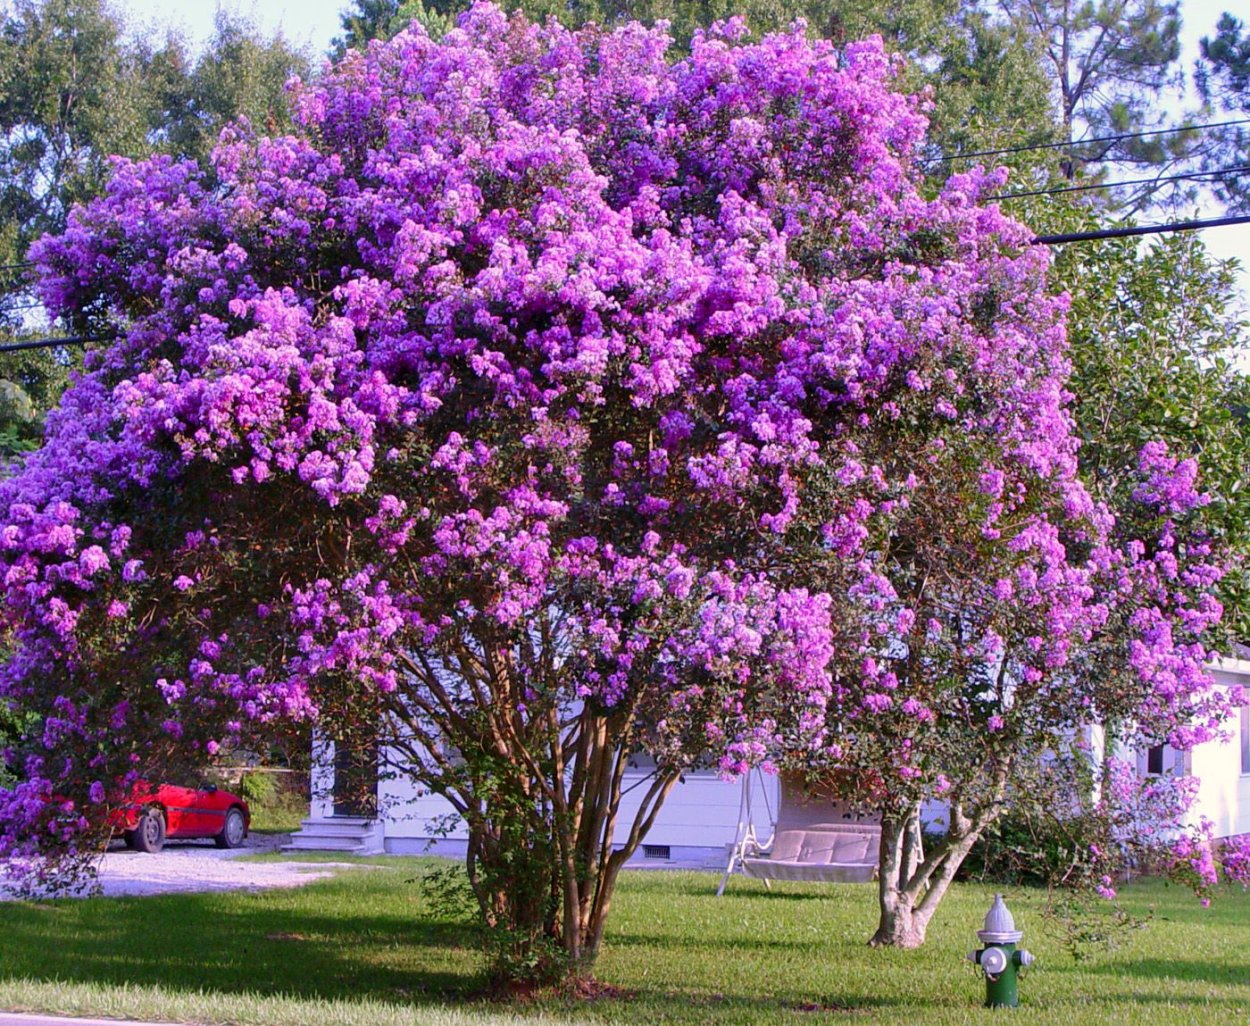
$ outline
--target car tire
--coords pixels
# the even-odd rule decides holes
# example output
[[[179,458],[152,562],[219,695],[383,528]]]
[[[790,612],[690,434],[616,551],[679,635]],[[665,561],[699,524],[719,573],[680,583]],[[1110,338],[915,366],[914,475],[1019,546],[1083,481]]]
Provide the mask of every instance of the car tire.
[[[236,807],[232,807],[227,812],[222,829],[214,838],[216,846],[222,849],[230,849],[240,847],[246,837],[247,831],[246,821],[242,811]]]
[[[134,830],[127,832],[127,844],[132,846],[134,850],[146,853],[159,853],[163,848],[166,838],[166,824],[164,814],[160,808],[153,806],[145,810]]]

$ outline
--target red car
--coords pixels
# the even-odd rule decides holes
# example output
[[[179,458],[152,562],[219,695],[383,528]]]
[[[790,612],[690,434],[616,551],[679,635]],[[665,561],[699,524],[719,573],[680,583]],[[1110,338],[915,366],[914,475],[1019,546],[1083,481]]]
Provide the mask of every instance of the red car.
[[[183,787],[167,784],[154,786],[145,781],[135,783],[127,801],[109,815],[114,831],[122,833],[127,846],[135,850],[152,853],[159,852],[167,839],[213,838],[218,848],[238,848],[247,836],[250,825],[250,810],[243,798],[210,785],[200,788]]]

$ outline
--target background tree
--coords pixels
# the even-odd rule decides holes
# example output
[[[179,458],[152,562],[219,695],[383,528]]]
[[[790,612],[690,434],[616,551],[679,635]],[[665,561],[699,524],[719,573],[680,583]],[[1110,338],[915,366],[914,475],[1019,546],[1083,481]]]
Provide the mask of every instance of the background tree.
[[[130,37],[120,12],[102,0],[17,0],[0,14],[0,266],[0,339],[44,337],[52,333],[24,265],[30,244],[44,233],[64,231],[68,209],[100,192],[113,155],[136,157],[161,151],[205,161],[221,127],[244,115],[260,129],[275,132],[290,126],[283,85],[291,75],[308,72],[308,60],[278,36],[266,39],[250,21],[219,15],[214,34],[200,55],[192,55],[184,41],[170,34],[159,49]],[[9,453],[30,448],[42,434],[43,414],[54,405],[81,352],[69,348],[0,355],[0,379],[16,400],[0,407],[0,445]]]
[[[1129,134],[1165,126],[1165,117],[1159,103],[1160,95],[1174,89],[1179,96],[1182,80],[1179,62],[1180,6],[1175,0],[1096,0],[1076,4],[1063,0],[999,0],[999,8],[1010,23],[1031,41],[1047,67],[1062,140],[1079,143],[1081,139]],[[1075,178],[1085,167],[1095,171],[1106,165],[1161,168],[1187,157],[1196,140],[1192,133],[1179,133],[1073,146],[1063,167],[1067,177]],[[1145,188],[1115,197],[1119,205],[1134,208],[1149,199],[1152,190]]]
[[[139,55],[122,45],[122,23],[101,0],[18,0],[0,22],[0,200],[0,236],[9,248],[2,254],[5,264],[21,261],[30,242],[44,232],[62,229],[69,206],[96,194],[106,174],[108,156],[113,153],[137,155],[147,151],[149,123],[144,107],[143,65]]]
[[[1250,606],[1243,557],[1250,547],[1250,497],[1247,479],[1247,455],[1250,451],[1250,385],[1237,365],[1247,351],[1246,327],[1238,297],[1235,263],[1213,259],[1196,235],[1175,235],[1143,247],[1128,239],[1064,246],[1056,259],[1056,281],[1072,296],[1069,320],[1073,371],[1071,379],[1083,477],[1094,496],[1118,510],[1132,503],[1138,451],[1150,441],[1164,441],[1172,451],[1196,458],[1210,503],[1203,511],[1204,521],[1230,553],[1243,554],[1229,567],[1216,592],[1225,608],[1219,645],[1225,651],[1250,637]]]
[[[254,21],[220,10],[215,17],[214,31],[200,52],[192,56],[183,41],[170,37],[163,48],[146,59],[145,74],[151,105],[149,138],[156,151],[206,162],[222,128],[242,117],[266,134],[280,134],[290,129],[291,120],[285,84],[293,77],[307,77],[312,70],[308,55],[287,42],[280,33],[266,38]]]
[[[1197,67],[1196,80],[1204,100],[1231,120],[1250,115],[1250,36],[1245,34],[1243,22],[1226,12],[1217,23],[1215,36],[1203,38],[1200,45],[1202,58]],[[1245,165],[1250,157],[1250,132],[1245,124],[1220,129],[1216,134],[1217,144],[1207,164],[1210,169]],[[1246,174],[1221,176],[1212,188],[1232,212],[1250,212],[1250,187]]]
[[[15,457],[36,447],[42,434],[44,412],[54,407],[68,381],[70,364],[67,358],[61,359],[36,351],[25,353],[9,353],[0,358],[0,435],[0,465],[6,466]]]
[[[427,5],[418,0],[353,0],[352,5],[344,9],[340,19],[343,35],[335,39],[332,45],[332,54],[339,59],[349,50],[362,48],[373,40],[389,40],[415,20],[424,26],[433,38],[438,38],[453,25],[455,16],[468,8],[469,4],[456,3],[452,0],[433,0]]]

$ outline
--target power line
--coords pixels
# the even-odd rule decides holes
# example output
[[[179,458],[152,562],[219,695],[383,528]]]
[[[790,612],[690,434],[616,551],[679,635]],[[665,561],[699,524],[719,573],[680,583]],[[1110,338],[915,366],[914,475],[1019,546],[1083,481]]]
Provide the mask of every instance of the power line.
[[[1090,183],[1034,190],[1004,193],[988,196],[987,200],[999,200],[1017,198],[1046,196],[1083,191],[1108,189],[1144,185],[1153,185],[1174,181],[1198,179],[1209,176],[1240,174],[1250,172],[1250,165],[1239,165],[1226,168],[1207,171],[1194,171],[1165,176],[1154,176],[1146,178],[1102,183]]]
[[[60,346],[88,344],[94,342],[109,341],[107,337],[74,336],[70,337],[57,338],[27,341],[0,345],[0,353],[5,353],[56,347]]]
[[[1035,244],[1052,245],[1061,243],[1142,236],[1167,232],[1199,230],[1224,226],[1250,223],[1250,214],[1209,219],[1197,219],[1159,224],[1092,230],[1078,232],[1036,236],[1031,241]]]
[[[937,156],[929,159],[929,163],[937,163],[1042,150],[1072,148],[1101,143],[1117,142],[1144,137],[1235,126],[1250,123],[1250,117],[1234,120],[1136,132],[1069,141],[1039,144],[1034,144]]]

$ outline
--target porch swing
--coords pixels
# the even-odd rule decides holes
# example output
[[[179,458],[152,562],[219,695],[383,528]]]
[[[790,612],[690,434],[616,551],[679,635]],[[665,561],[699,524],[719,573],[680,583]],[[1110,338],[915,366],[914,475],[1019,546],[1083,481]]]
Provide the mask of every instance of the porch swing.
[[[856,814],[848,805],[805,792],[797,778],[784,774],[780,779],[778,808],[774,819],[766,788],[761,789],[772,832],[764,842],[760,840],[755,821],[752,780],[761,773],[757,769],[743,776],[737,831],[716,896],[723,895],[730,876],[737,870],[763,881],[768,888],[771,880],[823,882],[870,882],[877,876],[881,827],[878,817]]]

